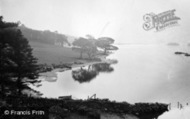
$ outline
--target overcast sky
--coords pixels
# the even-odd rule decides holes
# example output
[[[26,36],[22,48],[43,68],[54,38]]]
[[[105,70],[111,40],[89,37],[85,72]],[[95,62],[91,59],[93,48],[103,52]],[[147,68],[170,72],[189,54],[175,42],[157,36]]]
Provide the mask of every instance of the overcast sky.
[[[26,26],[34,29],[55,31],[56,30],[61,33],[76,36],[85,36],[86,34],[90,34],[97,38],[102,36],[106,36],[111,37],[115,39],[117,43],[166,43],[170,41],[176,41],[181,43],[185,43],[190,42],[190,0],[0,0],[0,14],[3,15],[5,21],[20,21]],[[176,9],[175,15],[181,18],[178,26],[172,27],[159,32],[155,32],[155,29],[149,31],[145,31],[142,27],[143,23],[143,16],[148,13],[153,13],[158,14],[172,9]]]

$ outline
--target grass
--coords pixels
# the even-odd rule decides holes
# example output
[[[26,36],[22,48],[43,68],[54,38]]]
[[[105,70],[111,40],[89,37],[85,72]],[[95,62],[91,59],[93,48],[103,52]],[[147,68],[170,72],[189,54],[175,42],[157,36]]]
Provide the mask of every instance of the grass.
[[[37,59],[38,57],[38,63],[41,64],[45,64],[45,63],[49,65],[52,64],[68,63],[72,63],[78,60],[78,59],[80,55],[78,52],[73,51],[71,50],[73,49],[64,47],[52,45],[39,43],[40,42],[29,42],[29,43],[33,49],[33,54]],[[87,58],[87,55],[85,54],[82,55],[84,56],[82,57]]]

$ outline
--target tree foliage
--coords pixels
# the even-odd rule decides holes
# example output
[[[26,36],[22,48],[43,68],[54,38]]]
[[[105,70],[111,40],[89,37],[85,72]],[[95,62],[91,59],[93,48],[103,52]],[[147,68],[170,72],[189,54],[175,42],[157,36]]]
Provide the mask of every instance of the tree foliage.
[[[114,71],[113,67],[111,67],[111,64],[105,63],[99,63],[97,64],[89,65],[87,69],[86,69],[82,67],[80,69],[74,70],[72,71],[72,75],[73,79],[79,82],[80,83],[89,82],[96,77],[99,73],[104,72],[109,73]]]
[[[30,89],[28,85],[29,84],[39,83],[36,79],[38,76],[38,69],[37,60],[32,54],[32,49],[29,44],[27,39],[23,37],[22,33],[21,32],[18,28],[17,29],[18,25],[17,23],[12,23],[4,22],[1,16],[0,23],[0,46],[1,54],[0,61],[1,65],[0,69],[1,73],[0,83],[1,89],[1,93],[6,93],[5,89],[8,89],[8,92],[17,92],[19,95],[23,89]]]
[[[102,37],[98,38],[98,40],[96,42],[96,46],[102,49],[104,49],[104,54],[106,54],[108,50],[117,50],[118,48],[117,47],[112,45],[114,43],[114,39],[107,37]]]
[[[94,43],[92,39],[89,39],[81,37],[79,38],[72,43],[74,44],[72,45],[77,46],[72,49],[79,52],[80,52],[80,58],[82,58],[82,54],[85,53],[89,56],[90,59],[95,56],[97,49],[97,48]]]
[[[59,34],[57,31],[53,32],[52,32],[48,30],[41,31],[39,30],[35,30],[25,27],[27,26],[22,25],[18,27],[22,32],[22,33],[24,36],[25,37],[30,41],[38,42],[48,44],[52,44],[52,45],[56,42],[58,42],[62,44],[64,43],[68,43],[67,36],[63,34]]]
[[[100,49],[104,49],[104,54],[106,54],[108,50],[115,50],[119,49],[117,47],[112,45],[114,43],[114,39],[107,37],[101,37],[97,39],[96,40],[93,36],[89,35],[86,35],[87,38],[85,38],[81,37],[77,39],[73,42],[73,46],[76,46],[72,48],[74,49],[72,50],[79,52],[80,52],[80,58],[82,58],[82,54],[85,53],[89,56],[89,59],[94,58],[96,55],[98,50],[97,47],[102,48]]]

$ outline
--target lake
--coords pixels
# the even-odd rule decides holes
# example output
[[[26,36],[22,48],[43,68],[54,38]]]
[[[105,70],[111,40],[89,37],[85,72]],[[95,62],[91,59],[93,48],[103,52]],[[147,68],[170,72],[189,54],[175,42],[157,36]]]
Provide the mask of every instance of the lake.
[[[126,101],[130,103],[141,102],[153,102],[174,103],[179,102],[184,103],[190,102],[190,58],[183,55],[175,55],[174,52],[179,51],[187,52],[190,51],[190,47],[183,45],[178,46],[158,45],[137,45],[118,45],[119,49],[106,58],[109,59],[117,59],[118,63],[110,65],[111,66],[106,65],[102,66],[109,69],[105,71],[99,67],[101,66],[91,66],[90,69],[96,69],[96,72],[91,71],[91,75],[85,74],[90,80],[85,82],[85,77],[82,77],[84,82],[80,82],[76,80],[77,74],[81,70],[86,71],[89,67],[80,68],[76,68],[62,72],[57,72],[57,80],[53,82],[48,82],[46,81],[42,82],[42,86],[38,88],[35,88],[44,94],[43,97],[47,97],[56,98],[59,96],[70,95],[75,99],[87,99],[87,97],[96,94],[97,98],[108,98],[111,100],[122,101]],[[73,77],[73,72],[75,72],[75,80]]]

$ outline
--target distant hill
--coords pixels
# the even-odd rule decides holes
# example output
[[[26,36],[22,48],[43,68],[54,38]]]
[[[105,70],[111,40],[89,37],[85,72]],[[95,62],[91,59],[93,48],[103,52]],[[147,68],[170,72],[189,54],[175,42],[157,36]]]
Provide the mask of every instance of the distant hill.
[[[175,42],[171,42],[166,45],[173,46],[179,46],[180,44]]]
[[[67,36],[63,34],[61,34],[55,31],[56,32],[54,32],[47,30],[42,31],[40,30],[35,30],[27,27],[23,25],[22,25],[20,26],[19,27],[19,28],[24,36],[25,37],[30,41],[35,42],[43,43],[45,44],[60,45],[60,46],[69,45],[73,42],[74,38],[75,37],[71,38],[71,36]],[[67,41],[71,39],[72,39],[72,41]]]

